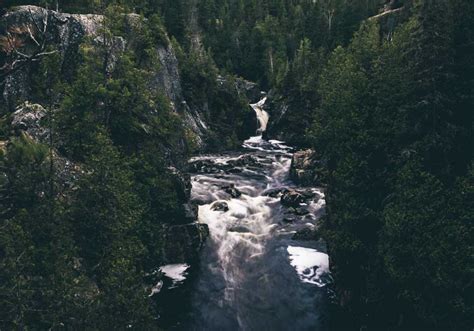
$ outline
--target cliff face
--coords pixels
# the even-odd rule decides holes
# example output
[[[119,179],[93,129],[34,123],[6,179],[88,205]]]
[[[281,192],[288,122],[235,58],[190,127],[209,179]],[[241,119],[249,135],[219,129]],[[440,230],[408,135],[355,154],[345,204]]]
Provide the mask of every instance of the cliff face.
[[[5,51],[1,62],[11,64],[2,68],[3,73],[2,97],[0,101],[0,116],[7,115],[11,121],[10,127],[12,136],[26,135],[34,141],[48,145],[50,132],[47,123],[48,118],[46,106],[34,98],[33,93],[35,83],[32,78],[32,72],[39,61],[55,52],[60,55],[61,74],[65,80],[69,80],[80,63],[79,46],[88,38],[93,39],[93,45],[103,46],[102,27],[105,18],[100,15],[75,15],[57,12],[34,6],[20,6],[0,17],[0,35],[3,47],[8,47],[15,37],[21,44],[21,49],[24,56],[16,57],[23,61],[14,63],[8,59],[9,54]],[[186,160],[183,150],[169,150],[167,158],[169,165],[169,175],[173,178],[179,201],[183,207],[176,217],[179,221],[169,224],[163,224],[162,239],[165,244],[162,254],[166,262],[185,262],[195,259],[208,234],[207,226],[194,223],[197,219],[197,209],[189,204],[190,186],[190,178],[181,172],[181,166]],[[168,98],[172,109],[182,117],[184,126],[195,134],[199,148],[204,146],[204,135],[207,126],[201,116],[200,109],[192,110],[186,103],[183,97],[178,61],[172,44],[168,41],[156,46],[156,53],[159,64],[151,75],[148,88],[158,91]],[[56,175],[64,195],[74,189],[77,181],[83,174],[80,164],[70,161],[57,150],[53,152]],[[112,72],[116,62],[128,47],[134,47],[133,33],[128,39],[121,36],[114,36],[108,44],[108,59],[105,65],[107,71]],[[127,22],[131,25],[141,21],[139,16],[132,14],[127,16]],[[8,144],[7,140],[2,145]]]
[[[79,63],[78,53],[80,44],[88,37],[101,44],[102,24],[105,18],[100,15],[85,15],[61,13],[34,6],[20,6],[5,14],[0,20],[0,32],[4,37],[11,29],[25,29],[23,38],[32,46],[29,55],[46,52],[46,48],[52,48],[60,53],[62,61],[61,73],[66,76],[70,75]],[[186,106],[182,93],[179,66],[174,50],[169,41],[165,43],[156,45],[156,51],[159,62],[158,70],[152,73],[153,77],[150,82],[150,88],[159,91],[168,97],[174,110],[182,115],[185,126],[195,134],[197,138],[198,147],[202,146],[204,133],[206,125],[199,110],[193,110]],[[2,95],[6,110],[12,113],[19,104],[25,101],[30,101],[31,84],[30,71],[36,59],[32,59],[7,76],[3,88]],[[123,53],[127,46],[133,47],[133,40],[128,40],[118,36],[113,38],[113,42],[110,46],[110,54],[107,66],[108,70],[113,70],[114,62]],[[140,17],[132,14],[127,17],[128,24],[134,24]],[[42,45],[36,45],[35,39]]]

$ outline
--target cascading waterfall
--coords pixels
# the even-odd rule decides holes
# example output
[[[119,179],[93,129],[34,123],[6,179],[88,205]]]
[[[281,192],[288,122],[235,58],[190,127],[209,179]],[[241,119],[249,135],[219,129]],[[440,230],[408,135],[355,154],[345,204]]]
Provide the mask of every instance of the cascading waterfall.
[[[200,264],[191,291],[191,308],[174,329],[191,330],[326,330],[326,309],[327,291],[325,287],[329,280],[328,260],[323,242],[301,240],[294,236],[302,230],[314,229],[324,211],[324,193],[318,188],[297,188],[288,178],[292,155],[291,148],[280,141],[266,141],[258,136],[245,141],[243,152],[197,157],[190,160],[190,166],[196,171],[192,176],[192,200],[199,205],[199,222],[208,224],[211,236],[201,254]],[[259,132],[265,132],[269,117],[262,108],[265,102],[266,97],[253,106],[260,124]],[[282,204],[282,196],[297,191],[307,197],[291,207]]]
[[[256,113],[257,119],[260,125],[260,126],[257,133],[261,134],[265,132],[267,129],[267,127],[269,119],[269,114],[263,108],[263,107],[267,100],[267,97],[262,98],[259,102],[250,105],[254,110]]]

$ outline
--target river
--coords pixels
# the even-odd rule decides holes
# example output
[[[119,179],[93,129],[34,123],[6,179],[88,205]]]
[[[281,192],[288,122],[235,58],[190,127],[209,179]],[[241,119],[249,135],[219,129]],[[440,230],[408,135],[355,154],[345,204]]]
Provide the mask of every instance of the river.
[[[193,276],[182,299],[174,295],[174,300],[190,300],[182,306],[181,321],[172,328],[182,330],[326,330],[328,321],[328,292],[326,286],[330,281],[329,264],[324,241],[304,240],[304,231],[316,228],[324,211],[325,203],[323,190],[316,188],[298,188],[288,179],[293,149],[280,141],[264,141],[261,136],[255,136],[244,142],[242,151],[216,155],[197,156],[189,161],[194,172],[192,176],[192,200],[199,205],[199,222],[209,224],[210,237],[201,253],[199,266],[190,267],[199,269],[190,272]],[[268,115],[262,108],[265,100],[251,106],[255,109],[260,125],[259,132],[263,132],[268,121]]]

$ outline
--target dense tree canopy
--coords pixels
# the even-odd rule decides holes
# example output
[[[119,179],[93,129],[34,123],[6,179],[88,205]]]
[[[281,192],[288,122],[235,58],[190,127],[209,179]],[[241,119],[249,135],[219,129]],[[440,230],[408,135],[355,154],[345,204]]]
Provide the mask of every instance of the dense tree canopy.
[[[321,101],[314,114],[314,124],[311,130],[315,147],[327,164],[328,198],[329,212],[324,226],[335,264],[335,274],[340,288],[345,290],[347,308],[357,321],[348,324],[366,325],[371,329],[407,329],[468,330],[473,322],[472,289],[472,247],[473,225],[472,183],[473,151],[467,144],[473,140],[472,114],[473,62],[464,58],[467,44],[472,46],[473,24],[468,18],[473,13],[473,5],[457,1],[435,2],[416,1],[409,19],[398,27],[389,39],[381,39],[379,24],[375,21],[364,23],[347,48],[338,48],[332,53],[319,81],[317,90]],[[459,31],[465,32],[463,41],[459,41]]]
[[[237,75],[256,82],[288,107],[281,129],[293,133],[291,142],[300,147],[314,147],[321,161],[324,181],[327,186],[327,212],[321,232],[329,247],[336,292],[333,325],[335,330],[472,330],[474,323],[473,292],[474,148],[473,110],[474,106],[474,3],[468,0],[362,1],[336,0],[100,0],[9,0],[5,7],[31,3],[71,13],[96,13],[106,15],[100,39],[85,40],[79,48],[79,65],[65,73],[56,52],[35,62],[28,72],[32,80],[31,98],[46,108],[42,124],[50,134],[42,144],[25,134],[12,131],[10,114],[0,107],[0,328],[13,329],[93,329],[156,328],[154,305],[147,296],[150,285],[145,280],[163,258],[162,225],[181,222],[187,197],[177,183],[173,168],[194,151],[194,134],[186,130],[179,112],[174,112],[167,96],[148,87],[150,73],[158,68],[156,45],[172,46],[178,60],[185,107],[202,108],[211,120],[204,136],[210,150],[235,149],[246,136],[248,101],[235,90]],[[119,36],[134,40],[118,59],[111,59],[110,49]],[[67,160],[73,166],[75,179],[67,184],[56,167]],[[137,12],[140,24],[132,28],[125,25],[125,13]],[[5,50],[1,54],[2,63],[7,56]]]

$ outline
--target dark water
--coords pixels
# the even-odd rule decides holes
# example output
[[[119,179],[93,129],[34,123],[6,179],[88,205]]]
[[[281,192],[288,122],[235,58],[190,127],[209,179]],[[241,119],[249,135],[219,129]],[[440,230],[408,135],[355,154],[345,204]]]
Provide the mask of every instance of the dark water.
[[[190,160],[198,171],[193,176],[192,199],[200,203],[199,221],[208,224],[211,234],[201,254],[200,266],[190,267],[188,278],[181,287],[160,293],[160,301],[166,303],[168,307],[162,317],[165,328],[177,330],[327,330],[327,312],[328,298],[326,285],[330,277],[327,273],[327,256],[323,242],[292,240],[294,233],[302,229],[315,227],[324,210],[323,193],[317,189],[308,189],[322,198],[309,200],[301,206],[309,211],[308,215],[296,217],[281,204],[279,196],[266,196],[272,189],[285,187],[290,188],[294,186],[288,179],[291,157],[290,149],[278,141],[265,142],[258,137],[253,137],[244,144],[245,150],[239,154],[204,156]],[[226,203],[219,209],[215,211],[216,203]],[[292,218],[291,223],[284,218]]]

